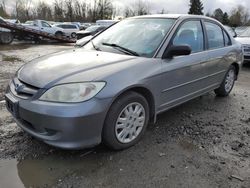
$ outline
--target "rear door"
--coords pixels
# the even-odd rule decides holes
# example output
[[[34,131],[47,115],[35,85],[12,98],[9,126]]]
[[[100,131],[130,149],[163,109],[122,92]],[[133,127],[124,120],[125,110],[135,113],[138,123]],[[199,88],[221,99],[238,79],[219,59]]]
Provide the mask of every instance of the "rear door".
[[[230,65],[234,62],[236,62],[236,57],[237,59],[236,53],[233,53],[233,48],[231,39],[228,34],[218,23],[208,20],[209,21],[204,21],[204,27],[206,32],[207,44],[206,48],[207,48],[209,58],[207,62],[203,62],[201,65],[204,73],[204,77],[206,78],[206,85],[212,87],[212,86],[217,87],[220,85]]]
[[[185,56],[174,57],[170,59],[163,60],[162,67],[163,74],[162,77],[162,88],[161,99],[162,99],[159,111],[162,111],[171,107],[177,105],[186,101],[198,95],[203,92],[205,87],[204,80],[202,79],[203,75],[201,63],[208,61],[207,51],[204,51],[205,47],[205,40],[201,22],[200,18],[194,20],[188,20],[182,23],[177,30],[170,42],[170,46],[173,45],[188,45],[191,47],[192,51],[191,55]]]

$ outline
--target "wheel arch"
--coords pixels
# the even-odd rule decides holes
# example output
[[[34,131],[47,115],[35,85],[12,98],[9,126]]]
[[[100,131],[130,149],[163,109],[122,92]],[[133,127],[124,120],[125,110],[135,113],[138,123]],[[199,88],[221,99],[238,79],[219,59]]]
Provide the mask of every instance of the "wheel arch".
[[[240,69],[240,65],[238,63],[234,62],[235,63],[230,64],[235,67],[236,73],[236,77],[237,75],[236,80],[237,80]]]
[[[132,86],[123,90],[116,95],[110,105],[109,108],[110,109],[111,107],[118,98],[124,95],[128,92],[133,91],[131,92],[135,92],[143,96],[147,101],[149,105],[150,118],[150,122],[155,122],[156,120],[156,114],[155,101],[154,97],[152,93],[149,89],[144,86],[140,85],[134,85],[136,86]]]

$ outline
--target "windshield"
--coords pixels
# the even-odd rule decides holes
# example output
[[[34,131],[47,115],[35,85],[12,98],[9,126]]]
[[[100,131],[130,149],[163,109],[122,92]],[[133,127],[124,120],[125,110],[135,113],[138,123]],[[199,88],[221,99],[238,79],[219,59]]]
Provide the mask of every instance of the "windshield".
[[[250,37],[250,27],[248,27],[248,28],[243,31],[243,32],[239,34],[239,37]]]
[[[111,27],[93,39],[93,43],[94,44],[89,43],[83,48],[93,49],[93,44],[98,49],[102,51],[105,51],[119,53],[118,47],[129,50],[140,56],[147,57],[152,57],[175,21],[175,19],[157,18],[136,18],[134,19],[128,19],[120,22]]]
[[[92,27],[88,27],[85,31],[90,31],[90,32],[94,31],[100,27],[101,26],[90,26]]]

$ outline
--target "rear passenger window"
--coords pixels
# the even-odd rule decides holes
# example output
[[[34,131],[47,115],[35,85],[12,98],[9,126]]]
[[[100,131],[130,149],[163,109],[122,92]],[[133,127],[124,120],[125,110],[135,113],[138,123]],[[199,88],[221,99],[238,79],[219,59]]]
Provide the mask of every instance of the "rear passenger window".
[[[210,49],[214,49],[224,47],[224,38],[223,33],[221,27],[216,24],[209,22],[205,22],[206,29],[208,38],[208,48]]]
[[[204,39],[202,27],[200,21],[187,21],[180,27],[176,35],[173,40],[173,45],[188,45],[191,47],[192,51],[192,53],[203,51],[204,47]]]
[[[224,37],[225,41],[225,46],[229,46],[232,45],[231,40],[228,34],[223,30]]]

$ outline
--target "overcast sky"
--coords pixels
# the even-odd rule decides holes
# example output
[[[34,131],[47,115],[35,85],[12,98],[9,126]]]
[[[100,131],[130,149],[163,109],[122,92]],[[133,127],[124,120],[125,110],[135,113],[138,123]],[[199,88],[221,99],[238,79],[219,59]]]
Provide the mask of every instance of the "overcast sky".
[[[189,8],[189,1],[191,0],[141,0],[143,1],[147,1],[149,4],[151,13],[155,13],[159,12],[163,9],[168,13],[187,13]],[[245,7],[250,9],[250,0],[202,0],[202,1],[204,5],[204,13],[210,12],[211,14],[216,8],[220,8],[224,11],[228,11],[229,12],[235,7],[240,4],[244,6]],[[113,1],[115,5],[122,8],[125,6],[133,4],[138,0],[110,0]],[[16,0],[4,0],[8,7],[9,12],[10,11],[12,6],[14,5]],[[53,0],[43,0],[49,3],[53,3]],[[37,2],[40,0],[32,0],[31,1]],[[87,0],[90,1],[92,0]]]

